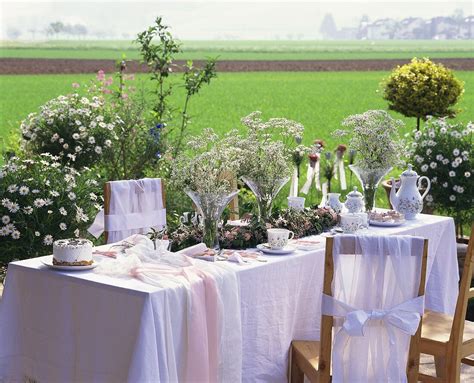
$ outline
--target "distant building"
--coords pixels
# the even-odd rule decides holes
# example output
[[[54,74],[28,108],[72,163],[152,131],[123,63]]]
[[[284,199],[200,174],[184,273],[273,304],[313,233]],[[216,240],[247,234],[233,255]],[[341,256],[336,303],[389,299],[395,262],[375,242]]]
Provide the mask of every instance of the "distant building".
[[[472,15],[465,18],[464,18],[462,23],[460,26],[459,34],[459,38],[464,39],[473,39],[474,37],[474,15],[473,17]]]
[[[376,40],[393,39],[395,32],[397,28],[397,23],[395,20],[388,18],[384,19],[380,19],[373,22],[367,25],[367,39],[372,40]]]
[[[335,39],[340,40],[354,40],[358,38],[358,28],[354,28],[346,27],[339,30],[337,30],[333,35]]]
[[[436,17],[431,19],[426,22],[427,28],[431,39],[439,40],[454,39],[458,37],[459,26],[455,19],[451,17],[444,17]]]
[[[425,25],[425,20],[421,18],[409,17],[411,18],[406,18],[400,21],[394,34],[394,39],[425,39],[430,38],[426,30]]]

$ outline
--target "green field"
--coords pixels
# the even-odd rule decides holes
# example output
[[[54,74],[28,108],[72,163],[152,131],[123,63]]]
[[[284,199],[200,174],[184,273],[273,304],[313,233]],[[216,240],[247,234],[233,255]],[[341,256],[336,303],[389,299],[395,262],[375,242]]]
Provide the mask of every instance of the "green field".
[[[409,59],[415,56],[419,57],[442,58],[457,58],[474,57],[474,42],[470,40],[458,40],[438,41],[432,40],[396,41],[274,41],[183,41],[183,53],[177,55],[176,59],[199,59],[218,56],[220,60],[314,60],[381,59]],[[124,53],[128,59],[139,59],[139,53],[136,45],[128,41],[70,41],[24,42],[0,42],[0,57],[43,58],[102,59],[120,59]]]

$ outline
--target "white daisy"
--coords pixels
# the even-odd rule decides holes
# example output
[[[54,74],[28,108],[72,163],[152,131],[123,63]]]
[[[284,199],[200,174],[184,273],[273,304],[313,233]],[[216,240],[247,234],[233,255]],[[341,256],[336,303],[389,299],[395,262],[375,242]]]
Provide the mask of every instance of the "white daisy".
[[[18,186],[15,184],[11,184],[13,185],[9,185],[7,188],[7,191],[10,193],[14,193],[18,190]]]
[[[444,164],[445,165],[449,163],[449,159],[445,158],[442,160],[443,165]]]
[[[436,157],[436,160],[441,161],[443,160],[443,156],[440,154],[439,153]]]
[[[421,166],[421,170],[422,172],[426,172],[428,170],[428,166],[429,165],[425,164]]]
[[[97,154],[101,154],[102,152],[102,148],[100,146],[96,146],[95,149],[94,149]]]
[[[54,190],[52,190],[48,193],[53,197],[57,197],[61,194],[60,193]]]
[[[75,152],[78,153],[82,151],[82,147],[80,146],[76,146],[75,148]]]
[[[75,200],[76,198],[76,194],[73,192],[69,192],[68,194],[68,198],[71,200]]]
[[[425,199],[426,199],[427,202],[432,202],[433,200],[433,198],[431,194],[428,194]]]
[[[45,236],[43,240],[43,244],[46,245],[51,245],[53,243],[53,239],[52,235],[49,235],[49,234]]]
[[[454,160],[451,164],[452,168],[457,168],[459,165],[459,163],[455,161]]]
[[[64,231],[65,229],[66,231],[67,227],[66,223],[63,223],[63,222],[59,224],[59,228]]]
[[[455,201],[456,200],[456,196],[454,195],[450,195],[449,199],[451,200],[449,201]]]
[[[77,133],[74,133],[72,136],[73,139],[78,140],[80,137],[81,136]]]
[[[65,208],[64,207],[60,207],[59,210],[60,214],[64,216],[68,215],[67,214],[67,212]]]
[[[28,215],[32,214],[33,212],[33,208],[30,206],[25,206],[27,207],[23,208],[23,212]]]
[[[41,235],[39,231],[35,231],[35,236],[38,237]]]
[[[10,207],[11,201],[7,198],[3,198],[1,204],[2,202],[2,206],[6,207],[7,209],[9,205]]]
[[[69,147],[70,146],[66,143],[64,143],[63,146],[63,148],[67,150]]]
[[[33,201],[34,206],[39,208],[40,207],[44,206],[45,204],[45,203],[44,199],[38,198]]]
[[[450,177],[455,177],[455,175],[456,175],[454,171],[450,171],[449,174]]]
[[[8,208],[8,210],[12,213],[16,213],[20,208],[19,204],[17,203],[11,203],[11,204]]]
[[[19,189],[19,194],[22,195],[27,195],[29,192],[29,188],[26,186],[21,186]]]
[[[16,240],[20,238],[20,232],[16,230],[11,233],[11,237]]]
[[[112,144],[111,140],[107,139],[104,143],[106,147],[110,147]]]
[[[458,150],[457,148],[453,150],[453,155],[455,156],[459,156],[460,153],[459,148]]]
[[[4,215],[3,217],[2,215],[2,223],[6,225],[7,224],[10,222],[10,217],[8,215]]]
[[[458,193],[462,194],[464,192],[464,188],[462,187],[458,187],[457,190]]]
[[[468,178],[472,175],[471,174],[469,171],[466,171],[464,174],[465,177]]]
[[[9,235],[10,232],[7,227],[3,227],[1,228],[0,229],[0,236],[5,236]]]
[[[437,163],[433,162],[430,163],[430,168],[435,169],[437,167]]]
[[[448,186],[448,183],[446,182],[445,182],[441,185],[445,188],[449,187]]]
[[[77,228],[74,232],[75,237],[77,237],[78,238],[80,234],[79,228],[78,230]]]
[[[91,135],[88,139],[88,143],[91,144],[95,144],[95,138],[92,136]]]

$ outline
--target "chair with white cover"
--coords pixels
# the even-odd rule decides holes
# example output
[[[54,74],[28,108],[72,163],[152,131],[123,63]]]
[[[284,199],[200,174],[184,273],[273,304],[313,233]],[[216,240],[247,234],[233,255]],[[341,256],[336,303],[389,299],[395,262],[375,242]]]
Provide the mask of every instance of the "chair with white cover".
[[[164,185],[162,179],[148,178],[136,180],[124,180],[107,182],[104,187],[104,207],[103,211],[99,213],[89,231],[97,237],[103,232],[105,233],[105,242],[108,243],[116,242],[128,237],[133,234],[139,233],[146,234],[151,228],[160,229],[164,228],[166,224],[166,215]]]
[[[327,238],[326,247],[320,341],[292,341],[290,349],[290,382],[303,382],[305,376],[312,382],[417,382],[419,362],[419,343],[423,310],[428,241],[422,238],[407,236],[340,235]]]

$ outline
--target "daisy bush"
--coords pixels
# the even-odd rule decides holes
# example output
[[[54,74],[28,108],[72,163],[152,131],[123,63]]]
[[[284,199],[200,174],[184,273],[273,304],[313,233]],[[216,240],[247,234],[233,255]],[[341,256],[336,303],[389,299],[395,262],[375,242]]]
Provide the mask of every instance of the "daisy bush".
[[[52,253],[52,244],[54,240],[75,237],[85,234],[85,230],[91,223],[99,207],[99,200],[100,186],[91,171],[85,168],[80,173],[72,167],[63,167],[59,161],[59,157],[46,153],[29,159],[11,158],[0,170],[0,247],[2,251],[2,262],[6,263],[14,259],[23,259]]]
[[[474,126],[471,121],[467,124],[449,124],[446,120],[429,117],[425,126],[421,131],[414,131],[414,140],[409,147],[410,159],[419,175],[427,176],[431,181],[431,189],[425,200],[427,204],[454,217],[458,224],[468,223],[472,220],[474,211],[474,160],[472,150]]]
[[[116,131],[123,122],[117,115],[108,112],[104,98],[99,96],[85,97],[75,93],[64,96],[60,96],[49,101],[41,107],[39,112],[30,114],[21,124],[21,129],[23,140],[23,147],[27,152],[38,154],[47,152],[59,157],[60,163],[79,169],[85,166],[90,168],[97,163],[107,151],[112,149],[113,141],[117,139]]]

